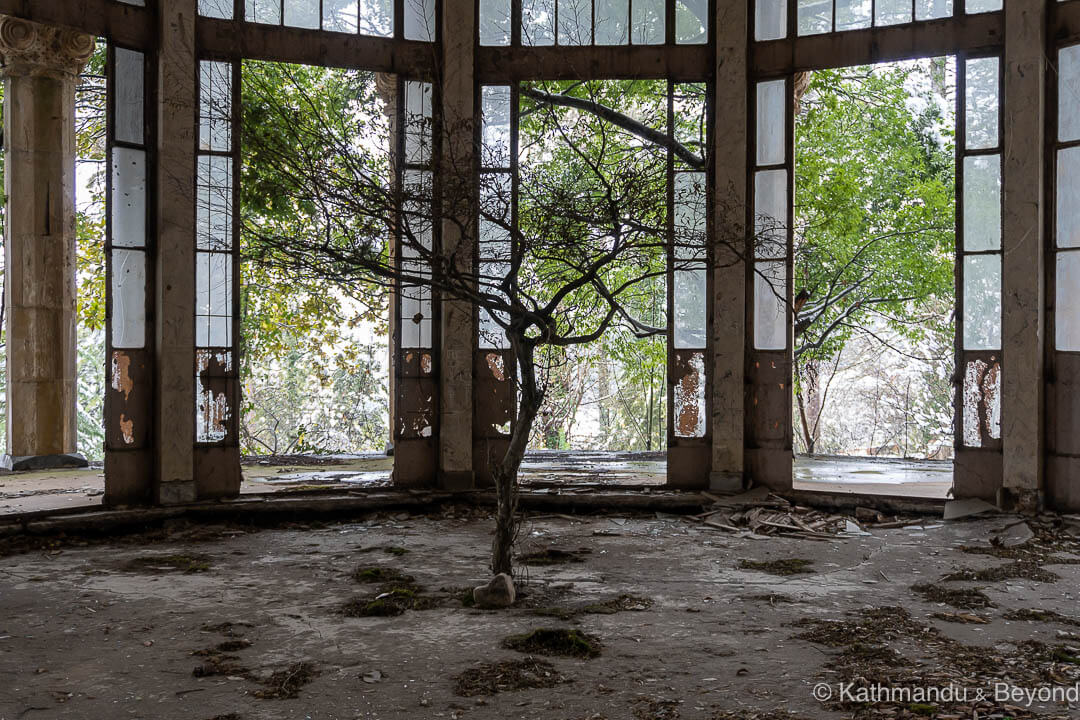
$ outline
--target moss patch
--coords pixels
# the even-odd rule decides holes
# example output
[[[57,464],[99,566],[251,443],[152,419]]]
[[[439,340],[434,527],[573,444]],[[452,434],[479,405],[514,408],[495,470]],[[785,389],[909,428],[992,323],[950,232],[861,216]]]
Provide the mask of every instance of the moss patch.
[[[262,699],[290,699],[298,697],[300,690],[318,676],[318,670],[311,662],[302,661],[293,664],[286,668],[275,672],[261,681],[265,688],[254,692],[255,697]]]
[[[912,590],[929,602],[942,603],[961,609],[970,609],[996,607],[994,603],[978,588],[967,588],[961,589],[947,588],[931,583],[924,583],[912,586]]]
[[[806,574],[815,572],[812,568],[813,560],[799,558],[790,558],[767,561],[754,561],[743,559],[739,561],[739,568],[758,571],[780,576],[790,576],[800,574]]]
[[[622,594],[617,597],[609,600],[584,606],[583,612],[589,614],[613,614],[626,611],[644,611],[652,608],[653,602],[651,598],[636,596],[628,594]]]
[[[569,563],[583,563],[587,555],[592,551],[587,548],[580,548],[576,550],[564,550],[556,548],[544,548],[544,549],[519,555],[517,559],[519,563],[532,566],[545,566]]]
[[[525,689],[537,689],[550,688],[569,680],[562,675],[548,662],[529,657],[522,660],[496,663],[483,663],[467,670],[456,678],[454,693],[460,696],[471,697]]]
[[[388,583],[411,584],[416,580],[411,576],[403,573],[395,568],[384,567],[380,566],[372,566],[370,567],[358,567],[352,572],[351,577],[354,581],[362,583]]]
[[[1022,621],[1052,623],[1057,623],[1076,627],[1080,627],[1080,619],[1051,611],[1035,609],[1020,609],[1005,613],[1003,618],[1012,621]]]
[[[147,574],[161,574],[175,572],[181,572],[185,574],[192,574],[206,572],[211,569],[211,558],[205,555],[195,554],[173,554],[171,555],[154,555],[137,557],[127,561],[120,568],[125,571]]]
[[[601,653],[601,645],[598,638],[576,629],[539,628],[523,634],[509,636],[503,640],[503,647],[525,653],[584,658],[593,658]]]
[[[969,569],[963,569],[944,576],[941,580],[949,582],[964,581],[996,582],[1021,578],[1041,582],[1053,583],[1060,579],[1058,575],[1042,568],[1036,561],[1024,560],[979,570]]]

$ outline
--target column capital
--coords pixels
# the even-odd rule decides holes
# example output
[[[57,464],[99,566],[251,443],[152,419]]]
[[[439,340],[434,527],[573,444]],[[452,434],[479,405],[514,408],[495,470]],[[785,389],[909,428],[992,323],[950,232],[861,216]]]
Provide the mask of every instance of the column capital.
[[[60,75],[75,76],[81,71],[94,52],[95,40],[93,36],[73,30],[41,24],[5,15],[0,15],[0,58],[3,62],[1,73],[5,76]]]

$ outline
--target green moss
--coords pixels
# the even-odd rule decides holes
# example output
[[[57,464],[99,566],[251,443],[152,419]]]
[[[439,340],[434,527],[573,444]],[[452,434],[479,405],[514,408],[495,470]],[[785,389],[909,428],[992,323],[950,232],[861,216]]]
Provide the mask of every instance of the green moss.
[[[812,568],[813,560],[799,558],[790,558],[767,561],[753,561],[744,559],[739,561],[739,568],[758,571],[780,576],[789,576],[799,574],[806,574],[815,572]]]
[[[503,640],[504,647],[524,653],[585,658],[592,658],[600,655],[601,647],[599,640],[595,637],[576,629],[539,628],[524,634],[509,636]]]
[[[363,583],[396,583],[409,584],[414,583],[414,578],[394,568],[390,568],[378,566],[372,566],[370,567],[359,567],[354,570],[351,576],[353,580]]]

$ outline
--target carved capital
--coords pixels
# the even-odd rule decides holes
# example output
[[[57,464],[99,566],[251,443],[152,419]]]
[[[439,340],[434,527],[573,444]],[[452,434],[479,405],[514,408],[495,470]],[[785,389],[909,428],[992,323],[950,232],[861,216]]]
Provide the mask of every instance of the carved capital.
[[[59,28],[0,14],[0,58],[4,62],[2,71],[5,76],[46,75],[78,75],[95,50],[94,36],[72,30]]]

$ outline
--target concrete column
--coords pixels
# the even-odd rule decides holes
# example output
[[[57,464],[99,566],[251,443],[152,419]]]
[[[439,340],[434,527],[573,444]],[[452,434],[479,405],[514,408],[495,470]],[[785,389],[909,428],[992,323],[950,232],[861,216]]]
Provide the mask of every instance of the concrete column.
[[[716,244],[713,277],[712,358],[712,470],[709,484],[716,489],[736,490],[742,487],[744,473],[745,335],[746,267],[743,258],[746,251],[747,181],[747,145],[749,141],[747,100],[749,79],[747,70],[748,4],[745,0],[717,0],[714,28],[716,39],[715,125],[713,131],[715,204],[714,215]]]
[[[1046,3],[1042,0],[1010,0],[1005,3],[1004,114],[1002,131],[1004,156],[1003,175],[1003,254],[1002,321],[1003,381],[1001,403],[1003,455],[1003,503],[1023,509],[1034,509],[1041,501],[1044,473],[1043,413],[1044,310],[1044,148],[1046,55],[1045,51]]]
[[[442,12],[442,31],[443,61],[441,90],[442,136],[439,179],[442,183],[444,201],[441,243],[443,250],[463,272],[471,273],[475,251],[475,232],[462,233],[461,228],[475,227],[476,213],[472,197],[475,184],[474,120],[475,104],[474,45],[476,10],[474,0],[444,0]],[[440,486],[454,489],[474,486],[473,446],[473,359],[475,344],[474,309],[468,302],[443,299],[441,318],[441,348],[439,369],[440,403],[438,476]]]
[[[159,3],[160,45],[157,57],[158,74],[157,209],[158,224],[156,268],[156,366],[158,374],[155,419],[157,433],[156,502],[168,505],[196,500],[194,469],[195,379],[194,371],[195,245],[195,166],[197,98],[195,40],[196,0],[163,0]]]
[[[0,15],[0,53],[3,59],[6,223],[5,228],[5,286],[7,345],[7,426],[4,468],[15,469],[86,465],[86,459],[77,453],[76,370],[75,90],[78,75],[95,48],[92,36]]]

